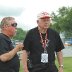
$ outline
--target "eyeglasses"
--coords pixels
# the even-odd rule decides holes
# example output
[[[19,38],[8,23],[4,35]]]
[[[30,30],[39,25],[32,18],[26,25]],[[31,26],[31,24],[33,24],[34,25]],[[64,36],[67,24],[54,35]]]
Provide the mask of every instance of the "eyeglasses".
[[[13,27],[17,27],[17,23],[12,23],[11,26]]]

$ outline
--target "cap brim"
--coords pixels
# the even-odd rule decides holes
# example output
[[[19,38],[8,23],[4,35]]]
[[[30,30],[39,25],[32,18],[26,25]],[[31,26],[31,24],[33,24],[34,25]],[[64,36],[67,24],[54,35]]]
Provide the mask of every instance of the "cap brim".
[[[43,16],[45,17],[40,17],[41,19],[46,18],[52,18],[49,16]]]

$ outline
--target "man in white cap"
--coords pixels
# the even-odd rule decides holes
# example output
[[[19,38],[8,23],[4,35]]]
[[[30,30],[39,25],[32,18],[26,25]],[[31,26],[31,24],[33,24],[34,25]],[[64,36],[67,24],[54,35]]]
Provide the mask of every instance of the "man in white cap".
[[[37,18],[37,22],[38,26],[30,30],[26,36],[25,40],[24,41],[24,48],[22,57],[24,72],[63,72],[63,60],[62,51],[60,50],[64,49],[64,47],[60,37],[58,33],[50,28],[49,29],[51,21],[51,17],[47,12],[43,12],[39,14],[38,14]],[[59,71],[57,68],[55,64],[55,52],[56,52],[58,60],[59,66]],[[29,60],[28,58],[29,63],[27,63],[27,53],[29,53]]]

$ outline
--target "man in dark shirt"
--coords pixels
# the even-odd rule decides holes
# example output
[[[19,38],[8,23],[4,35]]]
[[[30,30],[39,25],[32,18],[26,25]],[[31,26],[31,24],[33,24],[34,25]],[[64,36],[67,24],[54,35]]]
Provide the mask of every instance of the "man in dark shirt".
[[[38,15],[38,19],[37,21],[38,27],[31,29],[28,33],[24,41],[24,49],[22,57],[24,72],[58,72],[58,70],[55,64],[55,52],[56,52],[58,60],[59,66],[59,72],[63,72],[63,58],[62,51],[61,51],[64,47],[60,37],[58,33],[50,28],[49,29],[51,19],[50,15],[46,12],[43,12]],[[29,63],[30,67],[28,66],[27,65],[27,53],[29,53],[29,58],[30,62],[29,60],[30,63],[30,65]]]
[[[11,41],[11,38],[15,35],[16,31],[17,24],[14,18],[12,17],[6,17],[2,19],[0,27],[1,27],[0,40],[0,72],[19,72],[20,62],[19,64],[19,59],[17,54],[17,50],[18,51],[23,48],[23,45],[21,43],[15,46],[17,47],[14,48]]]

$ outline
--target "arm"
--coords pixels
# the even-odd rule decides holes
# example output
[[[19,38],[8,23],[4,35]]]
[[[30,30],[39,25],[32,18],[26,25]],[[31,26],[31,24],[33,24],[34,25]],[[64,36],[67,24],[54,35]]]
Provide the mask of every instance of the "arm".
[[[59,72],[63,72],[63,56],[62,51],[58,51],[60,52],[57,52],[57,57],[59,65]]]
[[[27,56],[28,58],[26,50],[23,50],[22,59],[23,68],[24,72],[30,72],[28,71],[27,62]]]
[[[11,60],[18,51],[23,48],[23,45],[21,44],[19,44],[16,46],[17,47],[7,53],[5,53],[1,55],[0,56],[0,61],[6,62],[7,61]]]

